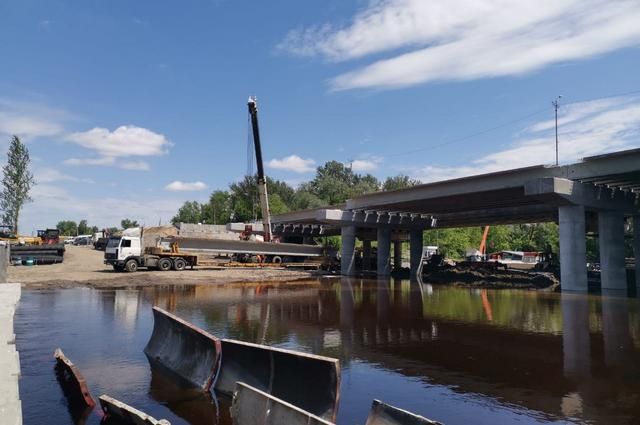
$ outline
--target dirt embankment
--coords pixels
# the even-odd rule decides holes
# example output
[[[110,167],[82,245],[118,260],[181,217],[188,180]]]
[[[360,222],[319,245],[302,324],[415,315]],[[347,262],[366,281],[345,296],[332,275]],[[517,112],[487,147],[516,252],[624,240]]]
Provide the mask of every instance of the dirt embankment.
[[[196,284],[242,282],[285,281],[304,279],[315,276],[315,272],[296,270],[272,269],[229,269],[218,267],[198,267],[193,270],[171,271],[142,270],[134,273],[117,273],[109,266],[103,264],[103,252],[95,250],[90,247],[68,246],[64,258],[64,262],[59,264],[36,266],[9,266],[9,281],[21,283],[25,286],[32,288],[53,288],[79,286],[100,287],[116,287],[145,286],[159,284]]]
[[[499,289],[542,289],[552,291],[559,287],[559,280],[551,273],[533,273],[517,270],[476,269],[472,270],[468,269],[460,269],[453,267],[446,267],[425,271],[424,280],[431,283],[446,284],[461,286],[490,288]]]

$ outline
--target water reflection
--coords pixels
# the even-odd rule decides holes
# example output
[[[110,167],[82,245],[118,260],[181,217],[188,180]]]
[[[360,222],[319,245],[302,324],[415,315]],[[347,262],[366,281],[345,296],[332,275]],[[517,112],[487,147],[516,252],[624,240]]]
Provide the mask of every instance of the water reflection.
[[[147,378],[139,377],[141,390],[109,369],[109,364],[120,363],[123,371],[148,367],[142,351],[151,331],[150,305],[157,305],[201,326],[215,335],[291,348],[339,358],[342,366],[342,390],[338,424],[364,423],[372,397],[379,398],[448,424],[467,423],[525,423],[583,421],[602,423],[633,423],[640,414],[640,374],[637,364],[640,343],[639,300],[621,297],[518,291],[497,291],[443,287],[401,280],[327,279],[286,284],[234,284],[217,286],[151,287],[127,291],[100,291],[72,290],[43,293],[26,291],[17,322],[22,322],[21,355],[28,358],[43,345],[54,343],[36,339],[43,331],[32,322],[55,316],[58,325],[84,322],[84,328],[66,341],[77,365],[90,365],[85,375],[91,385],[109,389],[116,396],[174,423],[227,423],[228,407],[216,406],[216,398],[186,391],[153,369]],[[91,346],[79,342],[85,334],[98,332],[102,339],[89,338]],[[22,390],[39,382],[35,375],[26,377]],[[32,402],[25,398],[25,423],[39,423],[27,420]],[[75,306],[74,312],[64,309],[71,301]]]

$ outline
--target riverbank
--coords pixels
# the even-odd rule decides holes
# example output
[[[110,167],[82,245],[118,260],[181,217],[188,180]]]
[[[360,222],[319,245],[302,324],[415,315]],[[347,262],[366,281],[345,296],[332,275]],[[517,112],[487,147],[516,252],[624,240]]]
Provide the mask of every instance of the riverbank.
[[[497,289],[523,289],[555,291],[559,289],[560,281],[551,273],[531,272],[511,269],[507,270],[477,268],[479,269],[459,269],[453,267],[439,268],[431,270],[426,270],[423,276],[423,281],[436,284],[444,284],[456,286],[475,287]]]
[[[143,270],[133,273],[119,273],[103,263],[103,252],[95,250],[89,247],[75,246],[68,246],[65,255],[63,263],[59,264],[36,266],[10,266],[8,271],[9,281],[22,283],[25,288],[45,289],[84,286],[97,288],[106,287],[118,287],[147,286],[161,284],[179,284],[184,285],[228,283],[238,282],[289,281],[311,278],[319,274],[313,271],[282,269],[258,269],[227,268],[212,266],[198,267],[192,270],[172,271]]]

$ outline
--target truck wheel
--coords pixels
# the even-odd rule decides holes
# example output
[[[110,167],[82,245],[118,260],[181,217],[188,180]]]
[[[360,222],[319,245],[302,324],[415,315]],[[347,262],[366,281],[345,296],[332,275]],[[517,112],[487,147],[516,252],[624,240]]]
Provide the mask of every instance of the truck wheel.
[[[157,267],[160,271],[167,271],[171,269],[172,265],[170,259],[166,258],[160,258],[162,259],[158,260]]]
[[[186,264],[185,260],[181,258],[178,258],[174,260],[173,268],[177,271],[181,271],[185,269],[186,265]]]
[[[138,269],[138,264],[136,260],[130,259],[125,264],[125,270],[128,272],[136,272]]]
[[[282,259],[280,256],[273,256],[271,260],[272,263],[275,264],[281,264],[283,260]]]

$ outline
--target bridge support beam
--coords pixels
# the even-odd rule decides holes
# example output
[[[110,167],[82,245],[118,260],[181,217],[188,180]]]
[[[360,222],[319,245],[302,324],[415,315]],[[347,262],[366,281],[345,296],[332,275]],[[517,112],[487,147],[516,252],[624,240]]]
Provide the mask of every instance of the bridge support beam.
[[[598,222],[600,257],[601,279],[601,285],[602,289],[627,290],[625,264],[624,241],[624,217],[623,213],[612,211],[607,211],[598,213]]]
[[[410,272],[411,278],[415,278],[417,275],[422,255],[423,245],[423,233],[422,229],[412,229],[409,234],[410,242]]]
[[[345,276],[354,276],[356,271],[355,268],[355,252],[356,230],[356,226],[341,226],[341,274]]]
[[[398,240],[394,241],[394,261],[393,266],[394,270],[400,270],[402,266],[402,241]]]
[[[583,206],[576,205],[574,206],[562,206],[558,207],[559,217],[560,252],[561,282],[562,291],[587,291],[586,252],[585,223],[585,211]]]
[[[637,294],[640,294],[640,214],[633,216],[633,246],[635,261],[635,279]]]
[[[362,262],[362,267],[363,271],[367,271],[371,270],[371,241],[369,240],[363,240]]]
[[[379,227],[377,230],[377,276],[390,276],[390,263],[391,231],[390,227]]]

